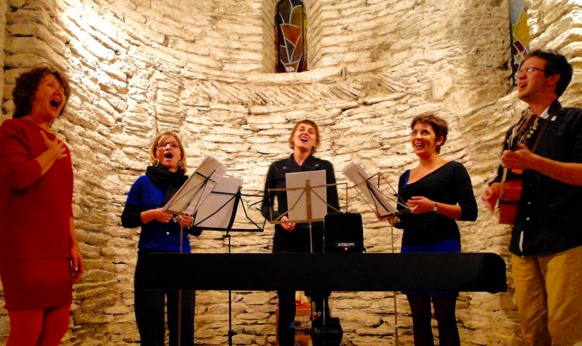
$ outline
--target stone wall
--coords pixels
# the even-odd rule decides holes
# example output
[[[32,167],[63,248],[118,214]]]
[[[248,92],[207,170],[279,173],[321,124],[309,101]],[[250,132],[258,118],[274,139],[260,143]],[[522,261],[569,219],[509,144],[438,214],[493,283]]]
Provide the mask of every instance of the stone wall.
[[[496,168],[504,130],[517,119],[521,107],[510,84],[508,1],[439,0],[304,0],[308,17],[309,72],[298,74],[274,74],[273,29],[274,0],[235,1],[231,0],[107,0],[7,0],[7,7],[0,6],[0,29],[6,21],[4,51],[2,118],[10,117],[13,107],[10,94],[17,74],[40,61],[48,61],[64,69],[71,78],[73,90],[68,112],[52,127],[71,148],[75,172],[74,207],[78,237],[88,267],[82,281],[76,284],[70,330],[63,345],[135,345],[139,339],[133,313],[133,276],[139,230],[121,228],[120,216],[129,186],[146,169],[148,144],[159,130],[177,129],[185,142],[190,172],[209,154],[228,166],[228,175],[244,177],[244,194],[261,194],[268,164],[291,153],[286,141],[295,122],[306,117],[315,120],[322,130],[322,145],[316,156],[332,161],[339,182],[346,183],[341,171],[349,162],[359,162],[370,174],[381,172],[394,186],[400,173],[416,163],[408,142],[410,119],[429,110],[447,119],[452,130],[441,156],[462,162],[469,169],[477,199]],[[332,297],[333,314],[341,318],[344,345],[394,345],[396,329],[400,344],[412,344],[411,320],[405,297],[391,292],[335,292]],[[458,321],[463,345],[516,345],[521,344],[510,276],[508,293],[461,293],[458,305]],[[571,60],[576,71],[581,70],[579,38],[580,8],[567,0],[531,2],[530,6],[533,46],[559,49]],[[275,292],[232,292],[234,344],[255,345],[275,344]],[[228,292],[197,291],[196,340],[199,345],[227,345],[228,334]],[[464,252],[495,252],[507,259],[508,230],[480,205],[477,223],[460,223]],[[347,195],[341,187],[340,198],[349,211],[363,213],[367,252],[398,252],[401,233],[380,222],[352,188]],[[270,252],[273,227],[268,225],[263,233],[236,233],[231,236],[232,253]],[[227,253],[228,243],[220,232],[207,231],[191,241],[195,252]],[[578,71],[564,99],[564,104],[581,106],[575,96],[581,89]],[[0,343],[5,342],[10,327],[5,309],[0,310]],[[260,219],[258,212],[250,208],[251,218]],[[248,225],[239,213],[238,226]]]

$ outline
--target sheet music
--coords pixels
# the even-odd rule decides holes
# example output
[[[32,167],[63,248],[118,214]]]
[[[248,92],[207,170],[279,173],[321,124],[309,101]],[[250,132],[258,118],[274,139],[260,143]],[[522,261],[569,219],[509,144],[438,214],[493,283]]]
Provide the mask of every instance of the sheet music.
[[[373,206],[380,217],[382,217],[396,214],[398,211],[391,201],[382,193],[378,187],[368,181],[369,176],[359,164],[355,163],[351,163],[343,169],[343,174],[354,184],[356,188],[363,196],[368,203]]]
[[[218,182],[212,191],[204,201],[194,216],[194,227],[207,228],[227,229],[231,227],[231,219],[235,212],[234,208],[237,206],[236,195],[243,184],[243,179],[232,177],[222,177]]]
[[[312,171],[292,173],[285,174],[286,180],[286,185],[287,189],[292,189],[287,191],[287,200],[289,211],[288,218],[292,221],[296,221],[309,222],[306,220],[315,221],[322,221],[327,213],[327,199],[326,178],[326,174],[325,170],[320,170],[316,171]],[[309,181],[309,185],[312,189],[311,194],[311,218],[308,217],[306,182]]]
[[[196,170],[175,194],[166,204],[162,210],[178,214],[193,215],[208,196],[216,185],[222,178],[226,172],[226,168],[219,162],[211,156],[207,156]]]

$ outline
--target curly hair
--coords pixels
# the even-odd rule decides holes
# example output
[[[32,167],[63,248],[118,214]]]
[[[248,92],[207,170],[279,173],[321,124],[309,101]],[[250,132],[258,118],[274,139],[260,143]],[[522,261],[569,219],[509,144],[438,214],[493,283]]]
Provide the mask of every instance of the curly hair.
[[[15,110],[12,118],[22,118],[31,112],[35,96],[39,85],[43,78],[48,74],[54,75],[59,81],[64,89],[65,97],[64,104],[59,115],[64,112],[71,93],[68,77],[61,71],[46,64],[45,66],[35,67],[22,74],[17,78],[15,87],[12,93]]]

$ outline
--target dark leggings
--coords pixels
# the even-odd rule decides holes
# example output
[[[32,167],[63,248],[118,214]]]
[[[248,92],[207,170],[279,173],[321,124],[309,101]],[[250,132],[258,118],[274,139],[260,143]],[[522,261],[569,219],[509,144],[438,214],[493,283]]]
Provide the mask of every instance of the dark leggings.
[[[169,345],[172,346],[178,345],[178,306],[179,296],[181,293],[181,310],[180,314],[181,318],[180,341],[181,346],[194,346],[194,319],[195,291],[184,290],[180,291],[146,290],[135,290],[135,313],[142,346],[165,346],[165,324],[164,319],[166,306],[167,308],[167,319],[169,334]]]
[[[294,323],[296,312],[295,291],[277,291],[279,303],[279,318],[277,328],[279,343],[280,346],[293,346],[295,341],[295,332]]]
[[[417,296],[407,295],[410,306],[413,319],[414,343],[415,346],[433,346],[434,344],[431,323],[431,300],[434,307],[435,315],[438,323],[439,341],[440,346],[460,346],[460,339],[456,323],[456,315],[455,311],[456,301],[456,297],[433,297]]]
[[[295,340],[295,331],[294,324],[296,313],[296,304],[295,299],[296,291],[290,291],[285,290],[281,291],[277,291],[279,308],[279,318],[277,328],[278,338],[280,346],[294,346]],[[307,253],[311,251],[308,246],[302,249],[296,248],[289,248],[279,243],[273,243],[273,253]],[[313,228],[313,237],[314,243],[313,247],[314,251],[318,253],[322,252],[323,245],[322,238],[322,230],[319,228]],[[300,231],[296,229],[295,232]]]
[[[135,288],[134,298],[135,302],[134,309],[142,346],[165,346],[165,317],[167,313],[167,322],[169,334],[169,345],[174,346],[178,345],[178,333],[180,336],[180,346],[194,346],[194,340],[195,290],[157,290],[141,289]],[[148,252],[141,250],[138,253],[137,267],[141,266],[141,261]],[[136,277],[134,283],[139,281],[138,276],[140,272],[136,267]],[[178,321],[178,315],[180,315],[180,323]]]

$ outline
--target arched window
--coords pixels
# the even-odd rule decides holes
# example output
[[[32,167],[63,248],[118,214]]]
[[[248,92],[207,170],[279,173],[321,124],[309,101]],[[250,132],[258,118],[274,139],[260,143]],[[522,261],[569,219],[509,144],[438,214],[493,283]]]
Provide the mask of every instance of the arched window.
[[[306,44],[305,40],[306,22],[305,9],[302,0],[280,0],[277,5],[275,19],[276,31],[275,35],[277,60],[276,73],[287,72],[302,72],[307,70]]]

